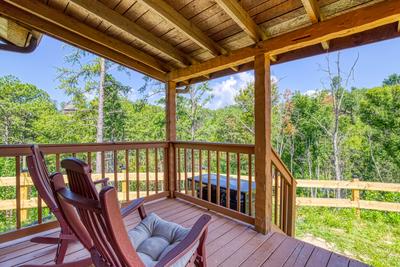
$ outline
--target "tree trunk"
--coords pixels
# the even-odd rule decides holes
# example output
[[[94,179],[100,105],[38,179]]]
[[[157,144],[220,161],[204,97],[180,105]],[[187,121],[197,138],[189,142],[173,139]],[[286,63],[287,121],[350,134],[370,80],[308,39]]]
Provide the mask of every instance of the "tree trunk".
[[[341,181],[342,179],[341,174],[340,157],[339,146],[338,133],[339,132],[335,131],[332,136],[333,150],[334,171],[335,175],[335,180],[337,181]],[[338,187],[336,195],[337,198],[341,198],[341,191]]]
[[[106,63],[104,58],[100,58],[100,72],[98,98],[98,110],[97,129],[96,142],[98,143],[102,143],[103,141],[104,118],[104,89],[105,85],[106,69]],[[96,157],[96,170],[99,174],[101,171],[101,152],[97,152]]]

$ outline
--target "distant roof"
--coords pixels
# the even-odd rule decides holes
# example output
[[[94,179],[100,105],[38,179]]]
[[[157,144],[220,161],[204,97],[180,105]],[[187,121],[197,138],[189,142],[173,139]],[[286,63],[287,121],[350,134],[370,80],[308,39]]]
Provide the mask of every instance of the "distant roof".
[[[251,69],[255,54],[268,53],[273,64],[279,63],[308,56],[391,38],[399,36],[397,23],[400,16],[400,1],[395,0],[248,0],[62,0],[7,0],[0,2],[0,13],[63,40],[123,64],[162,81],[171,80],[186,84]]]

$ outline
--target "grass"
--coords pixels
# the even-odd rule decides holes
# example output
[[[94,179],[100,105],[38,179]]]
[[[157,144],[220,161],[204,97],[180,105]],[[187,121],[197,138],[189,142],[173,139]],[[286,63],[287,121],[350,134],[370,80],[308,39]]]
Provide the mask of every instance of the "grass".
[[[311,234],[314,237],[323,239],[331,246],[331,249],[340,254],[346,255],[376,267],[391,266],[400,266],[400,214],[398,213],[362,210],[359,218],[354,209],[341,209],[317,207],[300,207],[297,212],[296,236],[301,239]]]

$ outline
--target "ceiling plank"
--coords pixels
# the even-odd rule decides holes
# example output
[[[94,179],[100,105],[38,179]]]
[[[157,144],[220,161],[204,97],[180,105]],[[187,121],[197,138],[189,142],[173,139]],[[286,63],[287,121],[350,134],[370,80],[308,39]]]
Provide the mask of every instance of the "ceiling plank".
[[[169,43],[150,32],[146,30],[134,22],[123,16],[117,12],[111,9],[99,1],[95,0],[71,0],[69,1],[84,9],[94,15],[104,20],[123,31],[129,34],[157,50],[170,58],[178,63],[181,67],[185,67],[193,63],[197,63],[192,58],[173,46]]]
[[[247,12],[240,4],[237,0],[215,0],[216,3],[238,24],[253,40],[256,43],[261,40],[265,40],[266,36],[264,33],[253,20]]]
[[[164,19],[170,23],[189,38],[203,48],[209,51],[214,55],[227,54],[226,50],[210,38],[198,28],[172,7],[168,3],[163,0],[139,0],[142,2],[152,10],[158,14]]]
[[[113,50],[126,55],[126,56],[143,63],[146,65],[158,70],[165,73],[169,69],[165,64],[161,64],[159,60],[129,45],[95,29],[79,21],[56,10],[38,1],[12,0],[3,0],[6,2],[25,11],[75,33],[83,37],[107,47]]]
[[[304,7],[312,23],[317,23],[319,20],[320,22],[320,13],[319,6],[317,2],[317,0],[301,0]]]
[[[396,0],[387,0],[376,4],[361,8],[345,13],[324,21],[260,42],[256,47],[247,47],[237,50],[231,51],[229,55],[216,57],[207,61],[181,69],[171,71],[168,75],[168,80],[172,80],[176,82],[187,80],[203,75],[211,73],[250,62],[254,60],[255,55],[263,53],[277,55],[316,44],[320,44],[321,42],[347,36],[388,24],[397,22],[400,15],[400,1]]]
[[[98,43],[94,42],[68,30],[45,20],[4,2],[5,1],[0,1],[0,14],[3,16],[16,21],[31,28],[49,35],[55,38],[83,49],[113,61],[127,67],[138,71],[155,79],[162,81],[166,80],[165,74],[140,62],[139,62]]]

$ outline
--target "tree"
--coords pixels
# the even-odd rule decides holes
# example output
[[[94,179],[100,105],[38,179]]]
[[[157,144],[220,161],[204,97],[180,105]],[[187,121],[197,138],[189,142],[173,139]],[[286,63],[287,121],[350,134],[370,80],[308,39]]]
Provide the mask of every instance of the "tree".
[[[77,109],[79,114],[85,118],[88,127],[96,127],[96,137],[95,141],[99,143],[104,142],[104,133],[108,133],[108,140],[116,141],[116,138],[123,138],[123,136],[115,134],[115,129],[120,129],[124,126],[116,127],[114,119],[118,111],[113,108],[121,106],[115,105],[119,94],[126,94],[132,88],[123,85],[113,77],[110,70],[117,67],[119,71],[124,69],[103,58],[94,56],[82,50],[76,49],[73,52],[65,57],[65,63],[70,66],[58,68],[60,86],[67,94],[73,96],[72,103]],[[96,170],[99,171],[101,166],[101,152],[96,154]],[[95,126],[92,122],[91,114],[93,113],[95,105],[97,108],[97,116]],[[94,100],[91,105],[87,105],[88,100]],[[107,96],[112,97],[111,101],[107,101]],[[105,121],[109,123],[105,125]],[[105,130],[105,126],[109,126]]]
[[[50,115],[56,113],[56,107],[46,92],[37,88],[36,86],[22,82],[14,76],[6,76],[1,78],[0,79],[0,128],[1,142],[4,144],[17,144],[32,143],[36,142],[37,138],[41,133],[36,131],[34,124],[39,121],[41,117]]]
[[[392,74],[390,75],[386,78],[385,78],[383,82],[383,86],[399,85],[400,83],[400,75],[398,74]]]
[[[196,85],[187,87],[187,93],[177,95],[177,123],[178,121],[177,129],[181,134],[180,138],[183,140],[190,140],[194,141],[198,138],[197,134],[202,125],[204,121],[204,107],[210,102],[213,97],[210,93],[212,90],[209,86],[207,82]]]
[[[343,105],[346,88],[349,84],[349,82],[354,73],[355,67],[358,61],[358,56],[354,63],[346,75],[341,68],[340,56],[340,52],[337,53],[337,58],[335,62],[335,70],[332,70],[330,65],[329,58],[327,58],[327,67],[324,71],[327,73],[329,81],[329,87],[327,90],[330,94],[330,101],[332,104],[332,118],[331,122],[326,123],[316,120],[319,125],[325,130],[326,134],[331,137],[332,147],[332,151],[333,165],[335,180],[339,181],[343,179],[342,174],[342,167],[340,146],[342,141],[343,136],[341,135],[340,126],[340,119],[343,114]],[[339,188],[337,191],[337,197],[340,198],[341,196],[341,192]]]

